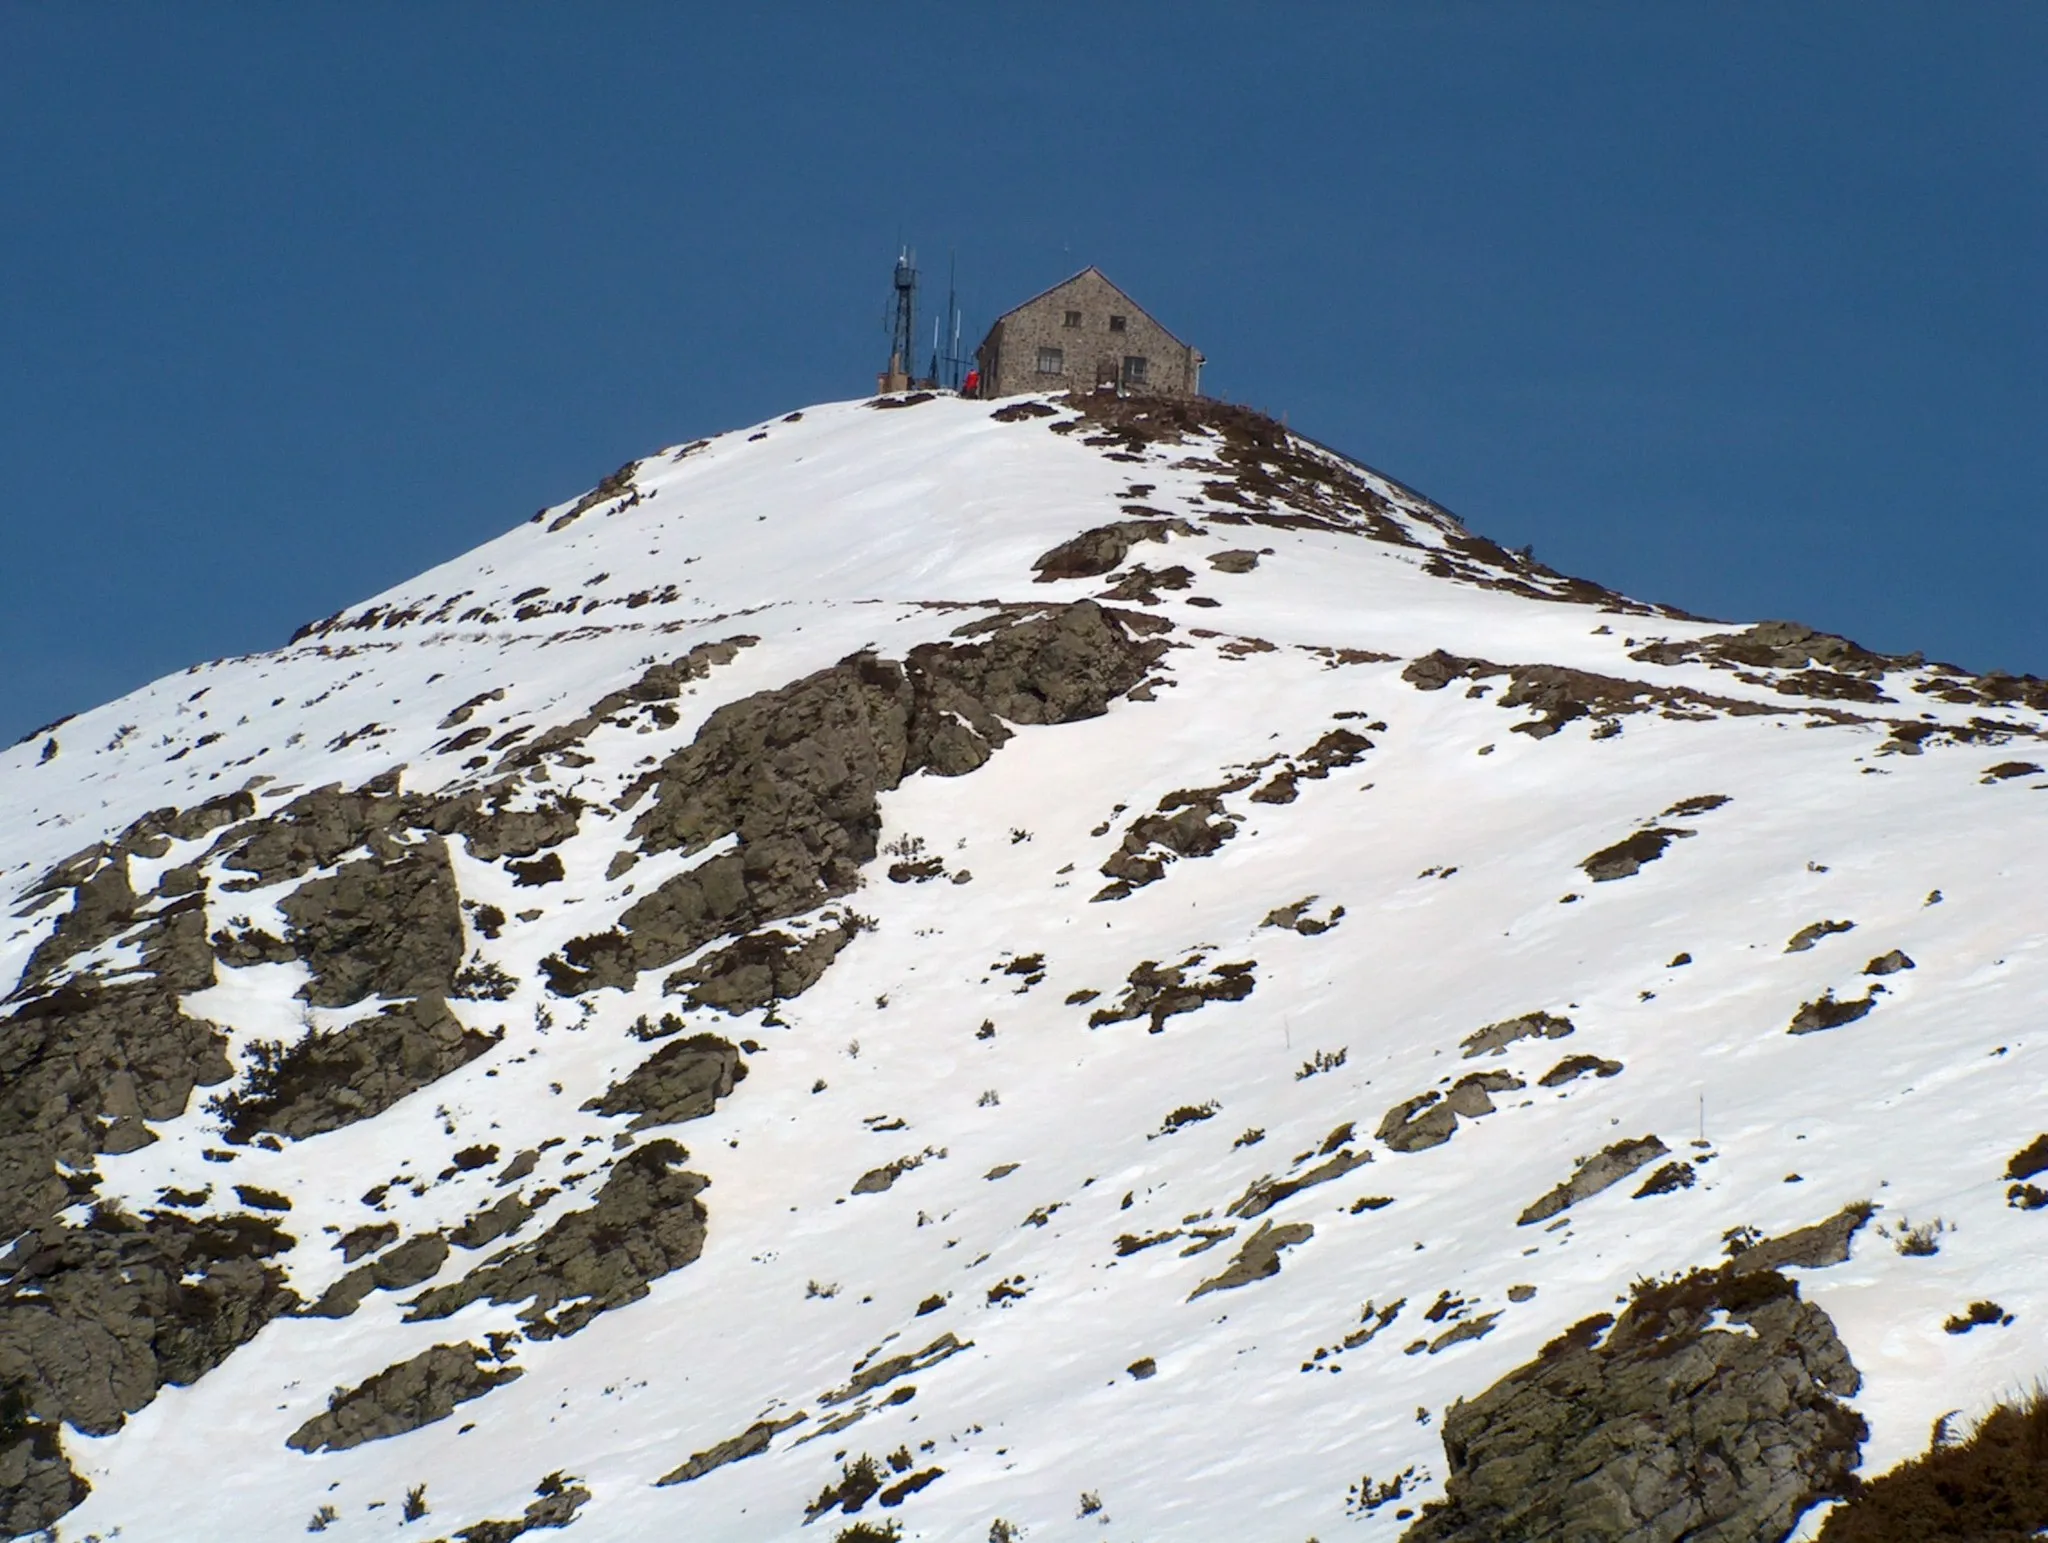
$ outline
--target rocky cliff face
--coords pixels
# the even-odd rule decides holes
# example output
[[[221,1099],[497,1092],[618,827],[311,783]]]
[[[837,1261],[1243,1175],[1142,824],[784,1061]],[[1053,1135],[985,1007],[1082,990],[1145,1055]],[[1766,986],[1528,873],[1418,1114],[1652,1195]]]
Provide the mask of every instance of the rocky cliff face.
[[[516,1537],[781,1536],[808,1522],[857,1536],[1283,1536],[1778,1540],[1923,1443],[1928,1425],[2040,1367],[2031,1008],[2044,987],[2025,918],[2048,851],[2048,686],[1870,652],[1783,622],[1733,628],[1632,601],[1500,549],[1421,497],[1238,408],[1114,399],[986,404],[826,407],[643,460],[469,557],[307,628],[280,652],[194,668],[0,756],[0,1232],[0,1525],[15,1535]],[[232,1433],[233,1484],[182,1484]]]

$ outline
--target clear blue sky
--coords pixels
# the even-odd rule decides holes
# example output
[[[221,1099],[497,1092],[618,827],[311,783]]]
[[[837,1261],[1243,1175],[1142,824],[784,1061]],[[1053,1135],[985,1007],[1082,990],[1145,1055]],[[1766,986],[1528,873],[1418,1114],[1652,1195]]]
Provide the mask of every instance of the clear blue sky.
[[[1207,382],[1409,481],[1499,540],[1640,595],[1723,616],[1790,616],[1888,648],[2048,675],[2048,4],[1618,3],[783,5],[349,3],[125,5],[0,1],[0,741],[199,659],[280,644],[292,628],[471,546],[657,446],[872,387],[890,262],[901,235],[936,269],[957,248],[970,326],[1091,261],[1209,355]]]

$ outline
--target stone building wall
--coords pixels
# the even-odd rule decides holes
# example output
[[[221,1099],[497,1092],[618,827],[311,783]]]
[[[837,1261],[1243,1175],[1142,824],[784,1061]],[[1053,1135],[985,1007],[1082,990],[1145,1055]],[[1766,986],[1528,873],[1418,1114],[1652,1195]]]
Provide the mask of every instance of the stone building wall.
[[[992,397],[1023,393],[1086,390],[1111,383],[1131,392],[1171,396],[1198,396],[1202,354],[1171,335],[1093,267],[1005,314],[993,327],[977,353],[981,396]]]

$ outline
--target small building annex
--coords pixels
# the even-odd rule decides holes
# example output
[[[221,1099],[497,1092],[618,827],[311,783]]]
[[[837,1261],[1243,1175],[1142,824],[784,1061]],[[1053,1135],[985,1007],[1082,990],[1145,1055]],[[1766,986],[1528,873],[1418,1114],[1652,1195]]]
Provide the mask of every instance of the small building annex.
[[[995,322],[976,353],[976,394],[982,397],[1108,388],[1154,395],[1188,397],[1200,395],[1199,375],[1205,356],[1172,335],[1092,265],[1004,314]]]

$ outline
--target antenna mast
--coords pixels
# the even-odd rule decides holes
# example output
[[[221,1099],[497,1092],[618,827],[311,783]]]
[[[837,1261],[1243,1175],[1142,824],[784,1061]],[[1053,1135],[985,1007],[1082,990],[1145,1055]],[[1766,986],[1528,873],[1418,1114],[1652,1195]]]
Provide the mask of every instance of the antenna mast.
[[[939,355],[936,346],[934,376],[940,379],[940,383],[956,391],[960,388],[963,376],[960,348],[961,317],[957,301],[957,251],[949,252],[949,278],[946,325],[950,333],[943,355]],[[943,358],[945,369],[942,377],[937,366],[937,360]]]

